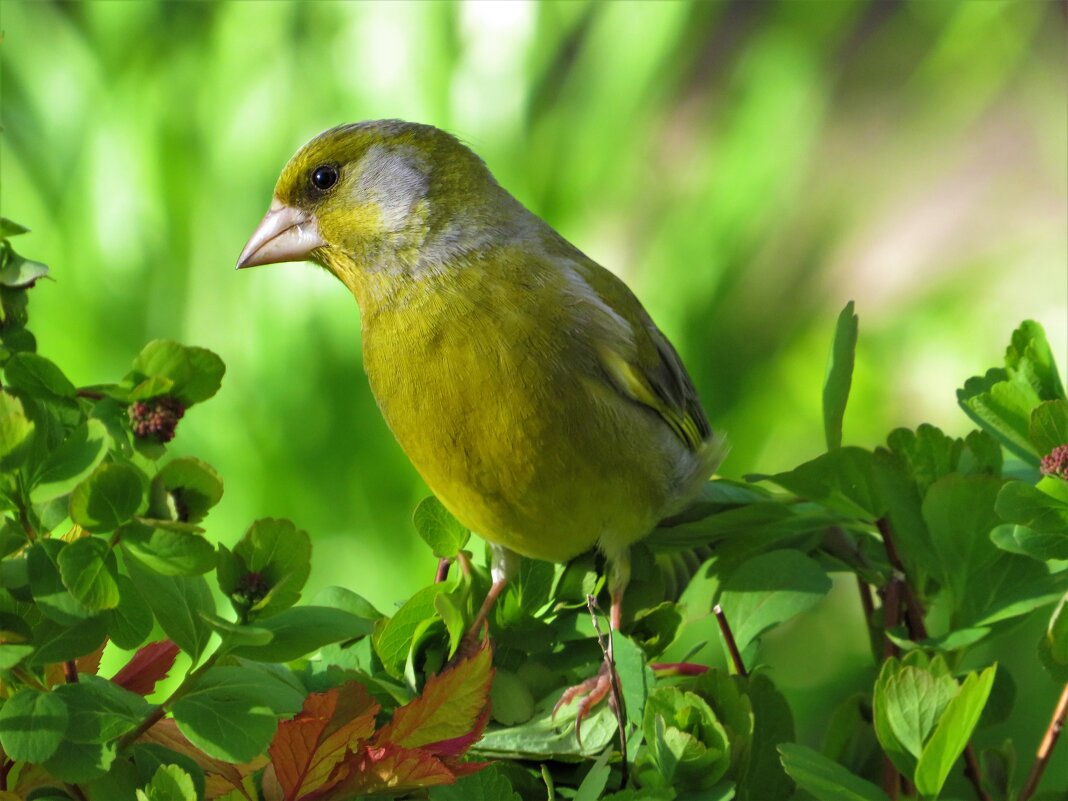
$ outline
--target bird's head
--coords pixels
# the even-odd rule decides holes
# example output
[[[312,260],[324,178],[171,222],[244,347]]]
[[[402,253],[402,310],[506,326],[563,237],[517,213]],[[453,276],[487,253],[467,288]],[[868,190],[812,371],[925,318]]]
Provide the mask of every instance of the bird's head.
[[[348,283],[346,273],[413,265],[437,247],[456,246],[477,233],[476,228],[491,223],[501,190],[479,157],[450,134],[432,126],[391,120],[342,125],[324,132],[303,146],[291,159],[279,176],[270,208],[245,247],[236,266],[240,268],[279,262],[310,260],[322,264]]]

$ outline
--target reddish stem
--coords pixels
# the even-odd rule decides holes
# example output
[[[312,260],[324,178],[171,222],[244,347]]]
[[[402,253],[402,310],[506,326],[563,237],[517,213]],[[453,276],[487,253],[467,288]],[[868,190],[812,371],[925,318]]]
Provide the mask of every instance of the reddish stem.
[[[1019,796],[1019,801],[1027,801],[1036,790],[1049,761],[1054,747],[1068,719],[1068,683],[1062,691],[1050,722],[1037,752],[1036,757],[1024,786]]]
[[[720,605],[716,604],[713,608],[713,612],[725,641],[733,664],[736,672],[740,676],[747,677],[748,675],[744,662],[725,614]]]

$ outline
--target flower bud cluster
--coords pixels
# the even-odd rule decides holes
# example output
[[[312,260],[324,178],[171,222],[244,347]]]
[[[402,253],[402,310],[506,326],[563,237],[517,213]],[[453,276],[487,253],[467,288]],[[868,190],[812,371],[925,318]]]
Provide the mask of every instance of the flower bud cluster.
[[[127,408],[132,430],[136,436],[143,439],[153,438],[162,443],[166,443],[173,439],[178,422],[184,414],[185,408],[179,399],[172,396],[163,396],[133,403]]]
[[[1040,468],[1043,475],[1054,476],[1068,480],[1068,443],[1055,447],[1055,448],[1041,460]]]

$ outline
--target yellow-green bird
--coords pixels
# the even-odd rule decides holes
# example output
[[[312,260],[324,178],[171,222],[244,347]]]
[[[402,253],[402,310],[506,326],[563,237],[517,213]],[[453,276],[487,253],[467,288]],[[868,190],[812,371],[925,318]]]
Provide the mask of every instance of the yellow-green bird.
[[[596,546],[607,558],[612,627],[619,627],[621,599],[630,574],[629,548],[690,501],[713,472],[722,453],[678,354],[624,282],[583,254],[499,185],[483,161],[457,138],[433,126],[390,120],[341,125],[319,135],[299,150],[281,172],[270,208],[239,257],[238,268],[308,259],[328,269],[353,293],[361,310],[363,363],[373,394],[393,434],[431,490],[458,520],[492,544],[492,587],[471,629],[476,634],[516,566],[515,554],[562,563]],[[583,695],[582,713],[606,694],[609,682],[604,672],[564,696]]]

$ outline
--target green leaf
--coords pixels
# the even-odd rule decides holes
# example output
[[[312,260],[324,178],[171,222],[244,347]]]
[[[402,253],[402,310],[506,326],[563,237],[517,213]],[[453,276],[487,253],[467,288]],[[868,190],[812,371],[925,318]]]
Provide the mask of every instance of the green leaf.
[[[180,698],[173,706],[173,714],[180,730],[192,743],[210,756],[236,763],[248,762],[265,751],[275,732],[279,719],[297,714],[302,707],[304,696],[292,686],[267,672],[250,666],[236,667],[213,667],[202,675],[192,690]]]
[[[821,801],[890,801],[881,789],[853,774],[837,763],[830,760],[815,750],[793,743],[783,743],[778,747],[783,767],[799,786]]]
[[[854,366],[855,349],[858,335],[858,318],[854,311],[854,301],[849,301],[841,312],[838,318],[823,390],[823,416],[825,433],[828,451],[841,447],[842,439],[842,424],[849,393]]]
[[[743,650],[765,630],[785,621],[810,608],[820,601],[830,589],[831,581],[822,568],[813,560],[798,551],[780,550],[758,556],[745,562],[725,579],[719,601],[730,625],[739,649]]]
[[[454,558],[466,544],[471,532],[455,519],[436,497],[431,496],[424,499],[417,507],[413,516],[413,521],[418,532],[431,548],[438,558]]]
[[[154,571],[163,575],[199,575],[212,570],[216,564],[216,552],[212,544],[197,533],[152,527],[138,523],[124,527],[121,533],[120,545],[123,550]]]
[[[639,726],[644,716],[645,704],[649,693],[653,687],[655,680],[652,670],[647,667],[645,653],[634,641],[618,632],[613,632],[613,654],[627,718]]]
[[[1006,368],[1012,373],[1024,379],[1036,392],[1042,400],[1066,399],[1066,392],[1058,373],[1057,367],[1044,330],[1040,324],[1034,321],[1026,320],[1013,333],[1005,357]]]
[[[65,627],[45,617],[33,627],[34,654],[29,658],[29,664],[35,667],[43,667],[83,656],[96,650],[107,635],[107,629],[102,618],[92,617]]]
[[[513,790],[509,782],[493,765],[478,772],[461,778],[453,785],[432,787],[429,792],[429,801],[520,801],[520,795]]]
[[[0,285],[13,289],[21,289],[31,286],[38,280],[48,274],[49,270],[47,266],[39,262],[27,259],[9,250],[9,254],[0,271]]]
[[[723,691],[710,700],[718,716],[740,742],[735,746],[732,742],[732,749],[742,750],[742,764],[739,771],[737,801],[762,801],[773,798],[786,798],[793,792],[793,784],[778,761],[776,749],[779,745],[795,740],[795,730],[793,716],[788,702],[766,674],[756,673],[745,679],[735,676],[732,680],[735,686],[744,688],[746,694],[737,700]],[[750,732],[751,738],[746,749],[745,738]],[[729,702],[730,709],[724,707]]]
[[[1068,402],[1062,399],[1045,401],[1036,407],[1031,414],[1029,426],[1029,434],[1032,443],[1039,454],[1045,455],[1060,445],[1068,444]]]
[[[1068,532],[1038,532],[1024,526],[1007,524],[993,528],[990,534],[991,539],[998,548],[1011,553],[1021,554],[1042,562],[1053,559],[1063,560],[1068,559]]]
[[[150,705],[142,696],[122,688],[110,681],[93,675],[81,675],[77,683],[57,685],[53,691],[65,704],[69,712],[69,722],[65,737],[72,742],[80,743],[103,744],[120,737],[134,728],[145,718],[150,710]]]
[[[5,701],[0,709],[0,743],[9,759],[37,764],[43,762],[53,755],[65,738],[69,722],[69,711],[63,700],[54,694],[26,688],[21,688]]]
[[[493,720],[505,726],[512,726],[524,723],[533,716],[535,700],[528,686],[513,672],[498,668],[494,674],[490,698],[491,702],[491,712]]]
[[[24,392],[32,396],[71,398],[76,397],[76,389],[59,367],[49,360],[35,353],[25,352],[14,355],[4,366],[4,374],[7,386]]]
[[[139,743],[128,749],[137,778],[137,784],[150,784],[161,766],[176,766],[191,777],[196,799],[204,799],[206,790],[206,783],[204,771],[191,757],[154,743]]]
[[[11,470],[19,466],[28,454],[28,446],[35,426],[26,416],[20,400],[4,391],[0,391],[0,470]]]
[[[140,646],[150,634],[154,623],[154,618],[150,608],[141,596],[133,582],[128,576],[118,575],[118,582],[120,600],[118,606],[107,611],[104,616],[109,639],[119,648],[130,650]]]
[[[576,791],[573,801],[598,801],[602,796],[611,774],[611,767],[608,762],[614,754],[614,749],[608,748],[598,757],[590,767]]]
[[[5,239],[26,233],[31,230],[7,218],[0,216],[0,239]]]
[[[143,496],[142,478],[140,472],[129,465],[118,463],[105,463],[98,466],[89,477],[75,487],[70,499],[70,515],[72,520],[93,533],[109,532],[128,520],[140,507]]]
[[[707,702],[695,693],[669,686],[661,686],[652,691],[647,700],[642,725],[646,746],[640,750],[635,761],[635,774],[642,786],[697,790],[711,789],[724,776],[731,763],[730,742],[727,732]]]
[[[73,430],[63,442],[49,454],[36,475],[30,497],[31,503],[40,504],[68,494],[81,482],[87,478],[105,457],[110,441],[104,424],[91,418],[84,424]]]
[[[264,645],[244,645],[231,650],[233,655],[257,661],[270,662],[288,662],[315,652],[327,644],[369,636],[373,627],[370,621],[337,608],[310,606],[301,606],[285,610],[269,618],[257,620],[257,627],[272,632],[272,639]]]
[[[319,591],[313,600],[313,605],[338,608],[364,619],[374,621],[384,616],[377,610],[370,602],[358,594],[344,587],[328,586]]]
[[[1045,639],[1048,646],[1048,654],[1051,660],[1057,664],[1068,667],[1068,592],[1060,600],[1051,617],[1047,630]]]
[[[92,613],[81,602],[75,599],[64,584],[59,571],[58,560],[60,552],[68,546],[63,541],[50,539],[39,539],[26,551],[26,561],[28,578],[33,599],[44,616],[64,625],[72,625],[89,617]]]
[[[374,648],[383,664],[384,669],[391,675],[398,678],[402,676],[405,663],[416,631],[423,622],[436,618],[435,597],[446,588],[441,584],[426,587],[416,593],[390,618],[376,626],[372,639]]]
[[[918,759],[923,750],[923,746],[943,711],[958,692],[958,685],[950,675],[936,675],[927,670],[911,666],[904,666],[889,678],[881,688],[875,703],[884,705],[888,722],[898,742],[913,756]]]
[[[184,346],[176,342],[164,340],[154,340],[146,345],[134,361],[131,376],[135,383],[151,378],[164,378],[171,382],[169,393],[179,398],[186,406],[209,399],[218,391],[225,371],[224,363],[216,354],[204,348]]]
[[[992,666],[980,674],[970,673],[961,686],[959,692],[947,706],[937,725],[934,733],[925,746],[917,764],[914,779],[917,790],[924,795],[934,797],[938,795],[953,765],[966,747],[985,705],[994,681],[997,666]]]
[[[552,715],[552,706],[563,692],[562,688],[537,703],[534,716],[525,723],[511,727],[495,727],[487,730],[470,753],[480,757],[490,758],[543,760],[549,758],[575,759],[580,756],[590,757],[598,754],[611,743],[617,732],[617,722],[608,704],[599,704],[582,722],[582,744],[577,741],[574,724],[576,703],[564,708],[556,715]]]
[[[205,579],[201,576],[161,576],[143,565],[135,557],[125,558],[126,568],[137,590],[147,603],[167,636],[195,661],[199,659],[211,635],[211,630],[202,616],[215,614],[214,600]]]
[[[278,519],[262,519],[254,522],[234,548],[232,554],[242,565],[245,574],[237,576],[237,582],[228,574],[224,585],[224,570],[219,570],[220,587],[233,601],[241,614],[251,611],[259,618],[278,613],[296,603],[310,572],[311,541],[306,531],[298,529],[291,521]],[[242,586],[241,581],[251,573],[255,576],[254,591]]]
[[[876,519],[882,515],[883,505],[875,487],[871,452],[854,446],[835,449],[799,466],[791,471],[770,476],[770,480],[784,488],[841,514],[862,519]]]
[[[197,801],[197,795],[192,776],[176,764],[160,765],[146,789],[137,791],[137,801]]]
[[[53,756],[43,765],[50,776],[65,782],[80,784],[97,780],[105,776],[114,762],[117,755],[117,743],[113,742],[105,744],[81,743],[65,740]]]
[[[190,523],[197,523],[203,520],[211,508],[219,502],[223,493],[223,484],[217,472],[208,464],[192,457],[175,458],[161,469],[152,481],[150,492],[149,513],[152,517]]]
[[[73,597],[92,612],[115,608],[119,604],[120,596],[113,554],[107,542],[99,537],[82,537],[70,543],[58,553],[57,561],[62,579]]]
[[[996,510],[1002,519],[1008,522],[1027,527],[1037,532],[1058,533],[1068,535],[1068,504],[1022,481],[1009,481],[1002,487],[997,497]]]

